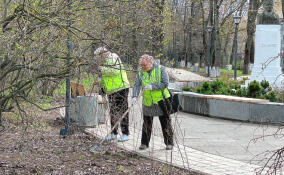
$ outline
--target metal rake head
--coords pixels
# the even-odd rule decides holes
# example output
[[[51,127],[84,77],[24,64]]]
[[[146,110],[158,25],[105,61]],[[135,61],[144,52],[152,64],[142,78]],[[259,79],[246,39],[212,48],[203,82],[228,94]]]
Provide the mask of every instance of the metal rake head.
[[[93,146],[90,148],[90,152],[94,152],[101,151],[102,144],[104,143],[106,139],[104,137],[104,139],[99,142],[101,143],[96,144],[98,145]]]

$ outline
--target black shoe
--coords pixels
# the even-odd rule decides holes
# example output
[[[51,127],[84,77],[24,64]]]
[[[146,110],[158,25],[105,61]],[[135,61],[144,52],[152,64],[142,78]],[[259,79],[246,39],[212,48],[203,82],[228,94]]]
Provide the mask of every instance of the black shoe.
[[[141,144],[139,148],[139,150],[144,150],[148,148],[146,145],[142,144]]]
[[[166,145],[166,150],[172,150],[173,149],[173,145]]]

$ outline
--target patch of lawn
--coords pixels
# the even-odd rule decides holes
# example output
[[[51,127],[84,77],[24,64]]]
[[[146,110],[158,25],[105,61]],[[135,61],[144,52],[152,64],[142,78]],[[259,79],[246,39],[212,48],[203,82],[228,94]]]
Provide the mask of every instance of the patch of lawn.
[[[79,79],[77,78],[71,79],[71,83],[72,82],[78,83],[84,85],[85,89],[86,90],[90,89],[94,81],[94,77],[89,75],[87,75],[84,77]],[[65,95],[66,89],[66,81],[62,81],[59,85],[57,89],[56,89],[54,93],[57,95]]]
[[[227,70],[229,69],[223,68],[220,70],[221,74],[225,74],[234,75],[234,70],[229,70],[231,71]],[[243,76],[244,75],[242,71],[243,70],[237,70],[237,76]]]
[[[229,69],[223,68],[220,70],[221,76],[223,75],[224,76],[233,77],[234,73],[234,70],[229,70],[231,71],[227,70]],[[244,75],[242,70],[237,70],[237,76],[241,76],[246,75],[245,73]],[[200,68],[200,73],[205,73],[206,68],[205,70],[205,68]],[[251,73],[250,71],[248,75],[252,74]]]
[[[67,82],[64,81],[60,82],[60,83],[58,87],[54,92],[54,94],[59,95],[64,95],[66,91],[66,83]]]
[[[49,103],[44,103],[42,104],[37,104],[43,109],[53,108],[51,107],[53,106]]]

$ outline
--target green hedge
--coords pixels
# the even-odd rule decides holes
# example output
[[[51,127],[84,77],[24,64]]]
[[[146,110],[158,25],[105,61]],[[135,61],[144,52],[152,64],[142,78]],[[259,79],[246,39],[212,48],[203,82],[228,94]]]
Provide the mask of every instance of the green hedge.
[[[256,81],[250,82],[247,88],[241,88],[241,84],[244,82],[232,81],[226,81],[218,79],[217,80],[210,82],[204,82],[201,86],[196,88],[185,87],[184,86],[183,91],[188,91],[195,92],[203,94],[210,94],[208,95],[217,94],[228,95],[244,97],[256,98],[267,99],[272,102],[283,102],[284,98],[284,95],[275,91],[274,92],[270,86],[269,87],[269,82],[264,80],[260,83]]]

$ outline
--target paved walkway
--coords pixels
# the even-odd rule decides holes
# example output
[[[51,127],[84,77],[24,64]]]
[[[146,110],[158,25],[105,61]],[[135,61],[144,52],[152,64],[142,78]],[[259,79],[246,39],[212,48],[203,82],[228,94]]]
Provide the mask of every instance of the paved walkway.
[[[154,118],[153,133],[151,140],[149,149],[141,151],[137,148],[140,146],[142,120],[141,111],[141,101],[130,113],[130,126],[131,133],[129,141],[122,143],[117,143],[117,145],[129,151],[135,152],[140,155],[159,160],[182,168],[191,169],[205,173],[216,175],[229,174],[255,174],[264,164],[267,156],[260,154],[269,150],[271,151],[283,147],[284,138],[265,137],[254,142],[253,139],[267,135],[275,134],[279,128],[275,126],[262,126],[255,124],[250,124],[217,119],[209,118],[180,112],[172,116],[172,121],[175,132],[175,148],[171,151],[166,151],[158,118]],[[94,128],[90,128],[85,131],[104,139],[111,127],[105,124]]]
[[[183,70],[185,69],[172,68],[166,67],[166,71],[168,72],[170,79],[173,79],[174,81],[181,82],[192,82],[207,81],[209,80],[208,77],[201,76],[195,73],[189,71]]]
[[[122,143],[115,142],[118,146],[127,150],[138,154],[183,168],[190,169],[208,174],[217,175],[233,174],[238,175],[253,175],[265,165],[268,156],[272,154],[270,151],[276,150],[284,146],[283,130],[276,126],[266,126],[255,124],[245,123],[218,119],[189,114],[180,112],[172,116],[172,121],[175,133],[175,145],[173,151],[166,151],[165,146],[163,142],[161,129],[158,118],[154,118],[153,133],[151,140],[149,149],[141,151],[138,148],[140,145],[142,121],[141,106],[141,98],[140,103],[134,106],[130,113],[130,140],[126,142]],[[170,75],[176,81],[203,81],[207,78],[181,69],[176,69],[166,68]],[[90,128],[85,131],[104,139],[110,129],[109,124],[104,124],[94,128]],[[284,174],[284,169],[276,173],[281,175]]]

